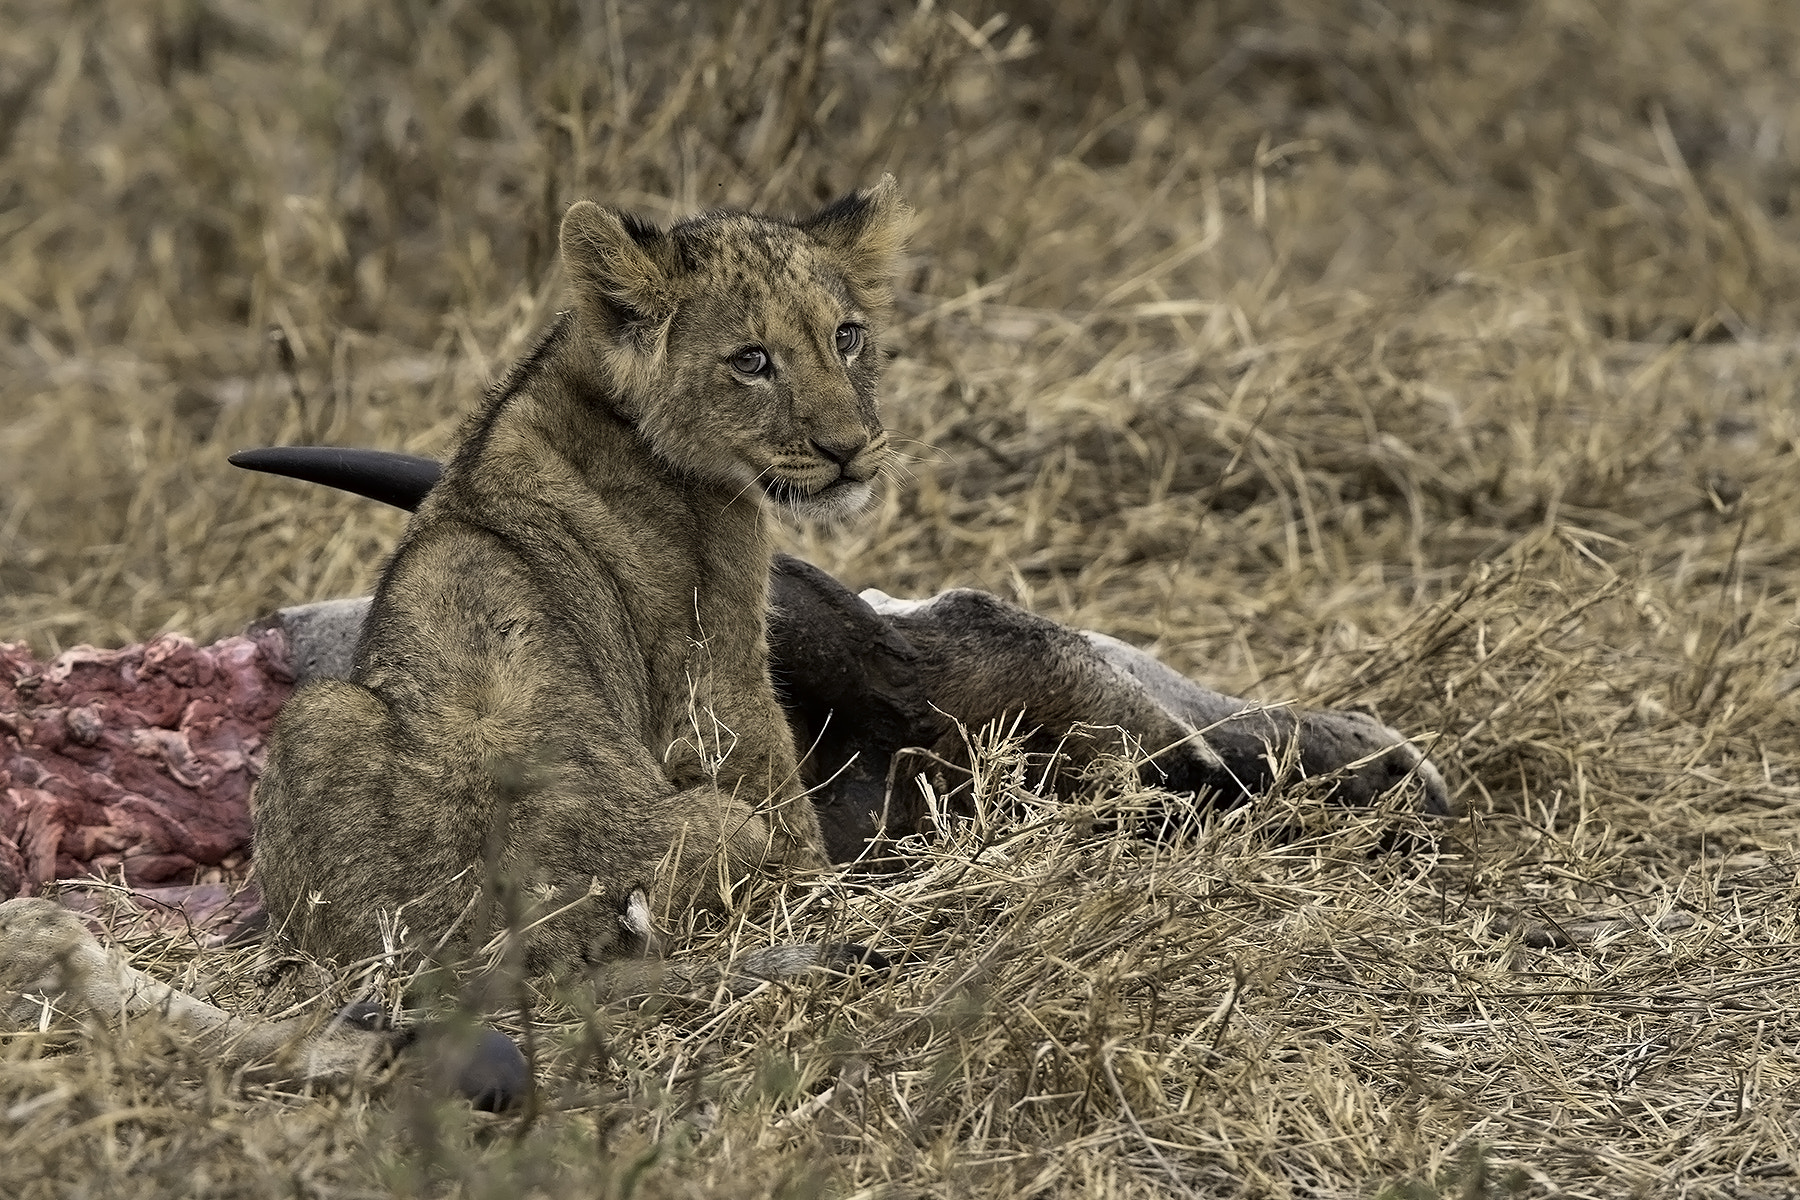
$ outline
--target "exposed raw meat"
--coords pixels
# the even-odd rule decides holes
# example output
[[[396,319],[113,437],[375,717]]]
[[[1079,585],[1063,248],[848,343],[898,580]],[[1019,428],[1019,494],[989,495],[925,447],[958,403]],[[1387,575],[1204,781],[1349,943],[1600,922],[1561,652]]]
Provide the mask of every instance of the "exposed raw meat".
[[[249,792],[262,763],[267,732],[294,684],[285,637],[273,628],[203,646],[174,633],[114,651],[77,646],[45,664],[22,643],[0,643],[0,899],[35,893],[53,879],[98,875],[133,886],[216,885],[238,879],[249,862]]]

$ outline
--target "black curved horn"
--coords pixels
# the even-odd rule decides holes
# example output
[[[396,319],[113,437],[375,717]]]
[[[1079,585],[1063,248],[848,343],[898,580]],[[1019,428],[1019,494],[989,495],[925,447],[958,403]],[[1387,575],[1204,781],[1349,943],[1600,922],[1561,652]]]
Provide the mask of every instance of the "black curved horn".
[[[433,459],[386,451],[318,446],[285,446],[241,451],[231,455],[228,462],[237,467],[289,477],[332,487],[414,512],[441,476],[442,466]]]

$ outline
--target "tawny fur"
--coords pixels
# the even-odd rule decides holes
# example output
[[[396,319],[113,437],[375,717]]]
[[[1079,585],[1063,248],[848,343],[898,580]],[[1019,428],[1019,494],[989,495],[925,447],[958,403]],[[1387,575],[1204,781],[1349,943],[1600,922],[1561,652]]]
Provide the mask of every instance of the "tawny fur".
[[[752,870],[824,866],[820,826],[800,786],[791,736],[769,680],[766,621],[772,503],[827,516],[860,508],[889,451],[877,414],[878,326],[908,213],[890,178],[796,223],[743,213],[703,213],[664,232],[584,201],[565,215],[561,246],[573,304],[467,425],[458,451],[384,570],[349,681],[319,681],[298,692],[281,715],[255,799],[255,864],[273,924],[307,952],[343,962],[403,947],[454,956],[495,930],[502,910],[520,914],[527,970],[605,963],[646,949],[630,898],[644,892],[656,917],[708,902]]]

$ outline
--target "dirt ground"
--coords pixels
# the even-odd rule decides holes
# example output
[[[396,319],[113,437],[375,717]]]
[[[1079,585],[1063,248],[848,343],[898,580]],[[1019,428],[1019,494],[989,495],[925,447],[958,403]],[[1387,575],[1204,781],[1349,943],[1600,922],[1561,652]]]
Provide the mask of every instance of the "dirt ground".
[[[597,1011],[560,992],[505,1018],[532,1050],[542,1087],[525,1115],[494,1118],[424,1101],[402,1082],[299,1097],[225,1079],[147,1026],[78,1043],[44,1032],[0,1039],[0,1195],[361,1197],[1792,1196],[1800,1187],[1799,763],[1800,22],[1789,0],[1051,0],[793,4],[174,0],[127,5],[0,0],[0,634],[45,652],[180,631],[213,639],[282,604],[366,592],[403,514],[224,465],[232,449],[303,440],[441,454],[459,418],[558,306],[554,224],[583,195],[662,219],[714,205],[799,211],[892,170],[921,218],[902,276],[884,413],[912,460],[869,517],[842,531],[793,531],[791,546],[854,585],[913,595],[968,584],[1146,647],[1208,684],[1263,700],[1366,708],[1429,748],[1466,815],[1438,845],[1385,850],[1396,815],[1324,813],[1305,787],[1233,815],[1176,848],[1084,834],[1094,815],[1142,801],[1121,776],[1068,803],[1031,795],[1003,739],[982,757],[980,818],[955,825],[897,879],[798,883],[696,925],[677,953],[831,936],[908,948],[911,966],[878,983],[776,987],[717,1004]],[[152,970],[246,1010],[267,1009],[266,960],[147,935],[124,940]]]

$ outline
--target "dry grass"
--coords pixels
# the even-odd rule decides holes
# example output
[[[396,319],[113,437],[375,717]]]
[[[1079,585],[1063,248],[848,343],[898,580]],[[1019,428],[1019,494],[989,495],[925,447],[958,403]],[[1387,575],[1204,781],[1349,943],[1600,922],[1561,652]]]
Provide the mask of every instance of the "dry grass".
[[[1222,821],[1177,849],[1081,836],[1090,810],[1135,802],[1117,787],[1064,807],[1024,794],[1003,744],[984,759],[988,816],[956,829],[899,880],[798,883],[690,939],[689,952],[827,933],[912,949],[913,965],[881,984],[776,988],[724,1004],[582,1015],[577,996],[539,997],[533,1025],[542,1103],[524,1120],[433,1108],[405,1092],[270,1096],[200,1072],[144,1027],[66,1055],[36,1034],[0,1044],[0,1191],[10,1195],[899,1196],[1782,1196],[1800,1187],[1796,658],[1800,393],[1800,31],[1787,0],[1319,0],[1020,4],[1005,22],[978,5],[576,4],[312,4],[310,23],[239,0],[109,6],[6,0],[0,35],[0,631],[46,650],[180,630],[215,637],[280,603],[363,591],[400,522],[393,512],[225,468],[231,448],[306,439],[430,452],[556,302],[552,224],[567,199],[592,194],[663,216],[714,203],[798,208],[893,170],[924,219],[904,276],[887,415],[917,460],[872,520],[796,545],[850,582],[902,594],[970,583],[1147,645],[1207,682],[1263,698],[1363,706],[1429,739],[1469,816],[1437,853],[1383,855],[1377,820],[1321,820],[1298,794]],[[138,938],[157,970],[257,1006],[251,961]]]

